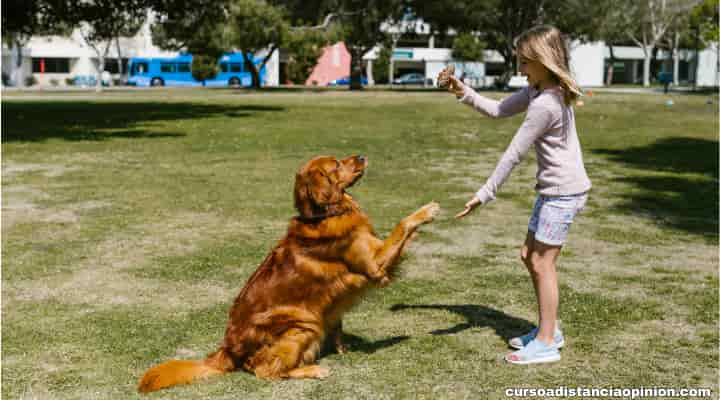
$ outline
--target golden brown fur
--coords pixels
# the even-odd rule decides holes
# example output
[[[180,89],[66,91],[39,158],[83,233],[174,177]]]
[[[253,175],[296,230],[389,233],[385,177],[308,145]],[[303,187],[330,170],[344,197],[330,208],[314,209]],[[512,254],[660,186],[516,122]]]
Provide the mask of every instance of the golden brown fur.
[[[297,174],[294,191],[296,207],[300,215],[291,220],[286,236],[279,242],[247,282],[231,308],[224,341],[220,348],[203,361],[171,361],[149,369],[139,383],[139,392],[147,392],[209,376],[221,374],[241,368],[265,379],[296,378],[324,378],[330,371],[317,365],[316,360],[323,341],[332,340],[339,352],[343,351],[341,325],[342,316],[370,286],[383,286],[389,282],[395,265],[404,247],[420,225],[431,221],[439,209],[437,203],[430,203],[404,219],[396,226],[387,240],[383,241],[376,237],[368,218],[345,190],[359,179],[367,166],[366,158],[354,156],[339,161],[331,157],[316,157],[303,166]]]

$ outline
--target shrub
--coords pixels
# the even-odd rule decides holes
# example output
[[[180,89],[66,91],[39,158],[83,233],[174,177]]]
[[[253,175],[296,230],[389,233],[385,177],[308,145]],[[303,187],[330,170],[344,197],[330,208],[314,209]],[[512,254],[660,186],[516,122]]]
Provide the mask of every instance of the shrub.
[[[324,49],[334,37],[334,32],[327,33],[319,31],[300,31],[296,32],[292,32],[288,40],[287,47],[290,56],[287,69],[289,81],[299,84],[304,84],[307,80],[316,64]]]
[[[390,59],[391,49],[387,46],[382,46],[379,51],[377,59],[373,62],[373,77],[376,83],[389,83],[389,77]]]
[[[206,80],[214,78],[219,72],[219,68],[217,62],[217,58],[205,55],[197,54],[193,56],[191,68],[193,78],[202,82],[204,86]]]
[[[33,76],[35,75],[30,75],[25,78],[25,85],[28,86],[32,86],[38,83],[37,79]]]
[[[59,80],[57,79],[51,79],[50,82],[51,85],[56,87],[57,86],[59,85]]]
[[[452,57],[457,60],[468,61],[482,61],[485,47],[485,43],[480,40],[475,36],[469,33],[463,33],[456,37],[453,42],[452,53]]]
[[[75,83],[75,79],[70,77],[66,78],[65,77],[65,82],[67,86],[73,86]]]

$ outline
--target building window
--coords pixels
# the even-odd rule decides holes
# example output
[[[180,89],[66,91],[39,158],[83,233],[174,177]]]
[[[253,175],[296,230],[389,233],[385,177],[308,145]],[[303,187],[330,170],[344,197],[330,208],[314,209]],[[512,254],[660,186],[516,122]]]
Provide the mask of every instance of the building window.
[[[486,62],[485,65],[485,75],[490,76],[498,76],[502,75],[505,71],[505,64],[500,62]]]
[[[70,58],[32,58],[32,73],[70,73]]]
[[[121,73],[118,69],[117,58],[106,58],[105,63],[104,70],[112,74],[116,74]],[[128,58],[122,58],[122,73],[128,70]]]

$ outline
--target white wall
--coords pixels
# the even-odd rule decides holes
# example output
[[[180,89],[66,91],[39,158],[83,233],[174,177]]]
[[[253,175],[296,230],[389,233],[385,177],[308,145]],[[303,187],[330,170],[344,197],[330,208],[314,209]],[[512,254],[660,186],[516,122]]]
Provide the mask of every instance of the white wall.
[[[603,76],[604,68],[604,64],[605,46],[604,42],[599,42],[580,44],[576,42],[571,44],[570,59],[570,68],[579,86],[584,87],[592,87],[603,86],[604,82]]]
[[[718,43],[713,43],[713,44],[700,52],[697,71],[697,86],[704,87],[710,87],[719,86],[718,75],[717,56],[718,58]]]
[[[266,65],[266,71],[265,78],[263,84],[265,86],[279,86],[279,51],[280,50],[276,49],[271,57],[268,61]],[[264,57],[267,53],[267,51],[263,51],[257,55]]]

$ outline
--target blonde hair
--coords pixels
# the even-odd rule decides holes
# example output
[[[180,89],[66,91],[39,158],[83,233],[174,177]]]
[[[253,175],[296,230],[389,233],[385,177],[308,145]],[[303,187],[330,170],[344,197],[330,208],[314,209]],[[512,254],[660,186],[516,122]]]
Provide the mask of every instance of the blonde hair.
[[[545,25],[541,25],[532,28],[524,32],[515,39],[516,54],[526,59],[539,62],[547,69],[562,88],[564,93],[564,102],[569,105],[583,95],[570,71],[569,64],[569,52],[559,30],[553,26]]]

